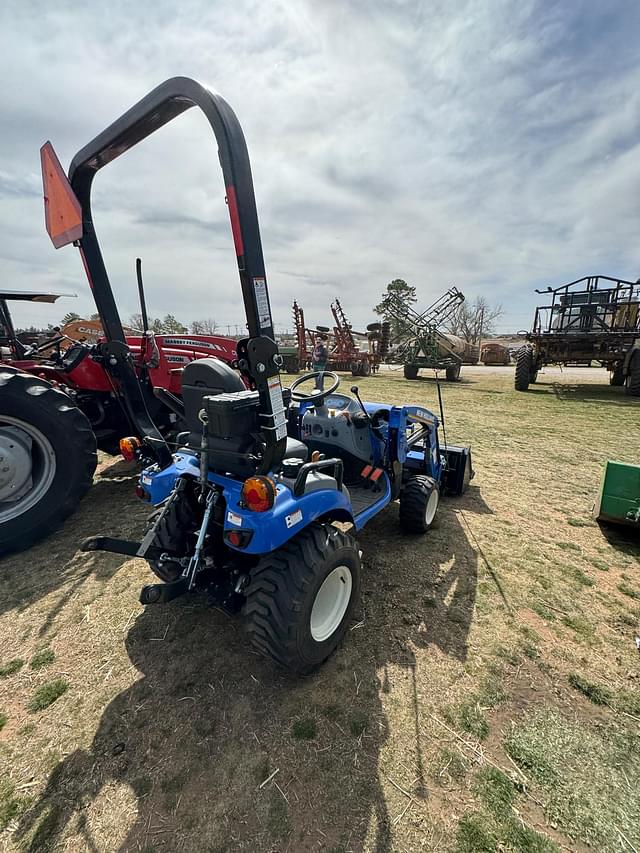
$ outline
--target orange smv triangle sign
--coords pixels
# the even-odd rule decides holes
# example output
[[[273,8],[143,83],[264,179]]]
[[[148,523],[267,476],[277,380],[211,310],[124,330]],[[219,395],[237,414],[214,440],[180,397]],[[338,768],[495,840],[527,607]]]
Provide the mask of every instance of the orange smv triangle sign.
[[[46,229],[56,249],[80,239],[82,235],[82,215],[81,206],[70,184],[54,149],[50,142],[46,142],[41,149],[41,163],[43,182]]]

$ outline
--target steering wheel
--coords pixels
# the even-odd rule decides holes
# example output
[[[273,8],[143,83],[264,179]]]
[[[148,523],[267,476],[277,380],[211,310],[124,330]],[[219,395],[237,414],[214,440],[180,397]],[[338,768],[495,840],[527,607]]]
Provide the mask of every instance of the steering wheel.
[[[62,366],[65,372],[70,372],[76,368],[90,352],[90,346],[84,343],[74,341],[74,345],[73,345],[67,349],[62,358]]]
[[[340,378],[335,372],[329,371],[315,371],[304,374],[293,382],[290,387],[291,393],[291,397],[294,401],[301,402],[322,403],[325,397],[336,391],[340,384]],[[319,376],[330,377],[334,380],[328,389],[318,390],[313,394],[296,393],[295,389],[305,382],[319,378]]]

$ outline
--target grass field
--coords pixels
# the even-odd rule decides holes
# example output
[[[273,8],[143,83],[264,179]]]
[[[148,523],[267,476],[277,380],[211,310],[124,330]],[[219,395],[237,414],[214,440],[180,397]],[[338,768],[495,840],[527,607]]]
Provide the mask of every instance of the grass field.
[[[27,552],[0,562],[0,849],[10,851],[328,851],[540,851],[567,850],[632,851],[640,848],[640,660],[634,638],[640,631],[640,541],[596,525],[589,516],[606,458],[639,462],[640,404],[591,374],[546,372],[527,395],[513,392],[512,370],[464,372],[462,383],[444,385],[448,442],[471,443],[476,476],[465,497],[442,502],[436,527],[424,537],[401,536],[394,505],[379,516],[361,536],[364,572],[362,601],[345,643],[317,675],[297,682],[280,673],[248,649],[240,621],[229,620],[196,596],[143,610],[137,602],[139,589],[150,577],[144,562],[105,554],[79,555],[77,545],[89,533],[138,536],[149,509],[134,497],[135,471],[107,459],[87,499],[62,531]],[[363,398],[436,406],[436,387],[430,376],[413,383],[392,372],[359,382]]]

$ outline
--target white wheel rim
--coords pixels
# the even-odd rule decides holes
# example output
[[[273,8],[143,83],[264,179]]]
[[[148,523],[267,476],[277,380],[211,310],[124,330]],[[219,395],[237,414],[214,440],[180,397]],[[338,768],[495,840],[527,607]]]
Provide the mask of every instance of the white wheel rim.
[[[30,510],[47,494],[56,472],[56,456],[49,439],[32,424],[25,422],[18,418],[2,415],[0,422],[0,523],[8,522]]]
[[[317,642],[322,642],[329,638],[337,629],[341,623],[350,602],[353,584],[351,570],[345,566],[339,566],[332,570],[325,579],[317,593],[311,612],[310,627],[312,638]]]
[[[431,493],[428,500],[425,511],[425,521],[427,526],[433,522],[437,509],[439,501],[439,494],[438,490],[434,488]]]

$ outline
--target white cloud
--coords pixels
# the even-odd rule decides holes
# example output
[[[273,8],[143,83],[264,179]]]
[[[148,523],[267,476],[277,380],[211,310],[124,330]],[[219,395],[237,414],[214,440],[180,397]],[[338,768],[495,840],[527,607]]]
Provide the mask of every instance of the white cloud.
[[[415,284],[424,305],[453,283],[471,297],[480,292],[506,305],[505,328],[522,328],[530,322],[536,287],[598,272],[635,278],[640,275],[637,144],[640,115],[640,68],[633,36],[640,22],[640,8],[630,0],[616,0],[603,12],[591,3],[558,6],[510,0],[492,3],[326,2],[202,2],[85,4],[5,3],[0,11],[0,71],[5,84],[0,92],[0,269],[5,287],[67,289],[81,294],[72,310],[93,311],[78,255],[71,247],[55,252],[46,237],[38,188],[38,147],[50,137],[65,164],[88,140],[161,80],[179,73],[200,78],[220,91],[237,111],[249,143],[275,322],[289,324],[291,299],[299,298],[311,323],[327,322],[330,301],[338,293],[354,325],[364,325],[387,281],[400,275]],[[222,324],[244,322],[220,172],[211,134],[202,118],[190,112],[102,171],[95,183],[95,216],[110,274],[124,317],[135,311],[134,259],[139,253],[144,260],[150,309],[154,314],[174,313],[185,320],[214,315]],[[56,311],[39,305],[38,321]],[[35,309],[20,308],[19,319]]]

